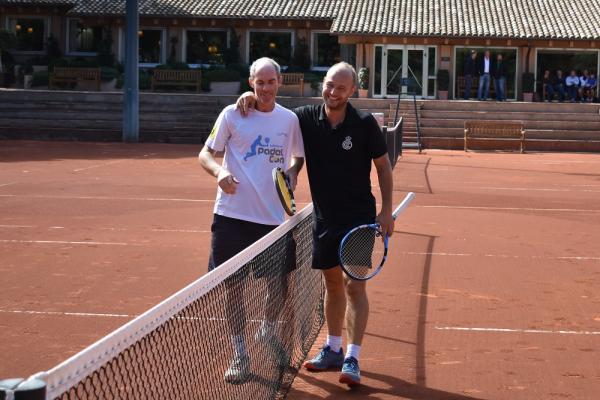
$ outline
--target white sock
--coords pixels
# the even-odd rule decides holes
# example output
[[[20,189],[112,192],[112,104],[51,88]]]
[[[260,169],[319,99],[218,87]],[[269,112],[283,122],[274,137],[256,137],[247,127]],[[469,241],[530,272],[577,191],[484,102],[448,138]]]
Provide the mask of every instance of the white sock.
[[[234,351],[235,356],[241,356],[246,355],[246,351],[245,340],[243,335],[232,335],[231,338],[232,343]]]
[[[357,361],[359,358],[361,347],[360,345],[350,344],[347,347],[347,351],[346,358],[350,357],[354,357]]]
[[[274,334],[275,332],[276,323],[274,321],[270,321],[265,319],[261,323],[260,329],[262,334]]]
[[[339,352],[342,348],[342,338],[341,336],[337,336],[327,335],[327,337],[325,345],[330,347],[332,351]]]

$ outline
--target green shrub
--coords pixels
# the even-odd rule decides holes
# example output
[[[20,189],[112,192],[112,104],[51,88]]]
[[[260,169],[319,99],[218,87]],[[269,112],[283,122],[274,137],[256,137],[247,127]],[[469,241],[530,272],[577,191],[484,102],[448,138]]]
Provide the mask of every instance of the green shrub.
[[[119,71],[115,68],[109,67],[103,67],[105,66],[99,68],[101,68],[101,80],[104,82],[108,82],[119,77],[120,75]]]
[[[47,86],[48,86],[49,82],[49,75],[48,71],[38,71],[33,74],[32,87]]]
[[[233,82],[241,80],[240,72],[236,70],[226,69],[212,69],[203,71],[203,77],[204,75],[209,82]]]
[[[144,70],[140,70],[138,78],[139,78],[139,89],[141,90],[145,90],[150,89],[151,85],[151,77],[149,73]],[[121,74],[117,79],[116,85],[115,85],[117,89],[122,89],[124,85],[124,74]]]
[[[527,72],[522,74],[522,89],[524,93],[533,93],[534,89],[535,79],[534,74],[529,72]]]
[[[358,75],[358,79],[359,89],[364,89],[364,90],[368,89],[369,85],[369,68],[365,67],[361,67],[359,70]]]
[[[445,69],[439,69],[437,73],[437,78],[438,90],[441,91],[448,91],[449,85],[449,71]]]

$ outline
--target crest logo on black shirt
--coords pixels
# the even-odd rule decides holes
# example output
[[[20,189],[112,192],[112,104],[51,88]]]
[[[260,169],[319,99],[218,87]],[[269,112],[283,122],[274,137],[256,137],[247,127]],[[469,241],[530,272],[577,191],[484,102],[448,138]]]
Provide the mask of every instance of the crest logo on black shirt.
[[[343,142],[342,143],[342,148],[345,150],[349,150],[351,149],[353,145],[351,139],[352,139],[351,136],[346,136]]]

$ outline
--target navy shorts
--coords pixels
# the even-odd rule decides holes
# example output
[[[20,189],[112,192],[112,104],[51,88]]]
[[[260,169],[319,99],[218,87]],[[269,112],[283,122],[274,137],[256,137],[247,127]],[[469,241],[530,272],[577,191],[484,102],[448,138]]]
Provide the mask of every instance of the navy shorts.
[[[342,239],[351,229],[359,225],[369,223],[373,223],[375,219],[366,219],[361,222],[349,223],[342,225],[327,225],[323,219],[316,218],[313,230],[313,254],[312,269],[329,269],[340,265],[339,256],[339,247]]]
[[[211,242],[211,251],[208,264],[208,271],[212,270],[239,253],[263,237],[277,227],[276,225],[265,225],[215,214],[211,228],[212,235]],[[273,275],[279,271],[288,272],[295,268],[296,245],[292,233],[288,232],[285,237],[283,254],[271,254],[267,251],[261,253],[248,263],[248,268],[244,268],[245,271],[252,269],[254,277],[259,278],[265,276],[267,271]],[[242,275],[247,275],[246,271]]]

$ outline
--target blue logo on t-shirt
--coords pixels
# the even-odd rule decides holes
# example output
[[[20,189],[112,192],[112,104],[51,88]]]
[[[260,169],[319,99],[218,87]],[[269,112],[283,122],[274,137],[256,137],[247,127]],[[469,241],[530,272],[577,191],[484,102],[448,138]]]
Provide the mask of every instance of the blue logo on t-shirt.
[[[244,161],[247,161],[248,158],[253,157],[258,155],[262,155],[269,156],[269,163],[283,163],[283,147],[278,145],[270,144],[270,138],[266,137],[263,143],[263,139],[262,135],[258,135],[256,139],[252,143],[249,150],[244,157]]]

